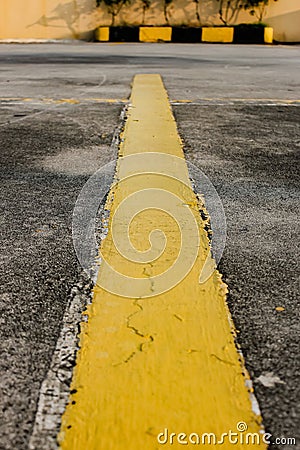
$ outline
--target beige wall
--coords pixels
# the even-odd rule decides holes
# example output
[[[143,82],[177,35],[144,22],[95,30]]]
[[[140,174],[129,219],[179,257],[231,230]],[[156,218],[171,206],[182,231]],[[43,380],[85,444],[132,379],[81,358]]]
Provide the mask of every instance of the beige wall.
[[[274,28],[274,39],[275,39],[281,42],[300,42],[300,0],[278,0],[278,2],[273,3],[271,8],[269,8],[265,21]]]
[[[104,6],[95,11],[95,0],[0,0],[0,39],[62,39],[91,38],[93,29],[100,25],[111,25],[111,15]],[[267,9],[263,21],[274,27],[274,38],[279,41],[300,42],[300,0],[270,0],[270,4]],[[196,3],[191,0],[173,0],[168,9],[168,18],[170,25],[190,25],[194,26],[205,25],[218,25],[222,24],[218,14],[218,4],[216,0],[199,0],[199,7],[200,23],[197,19],[196,12]],[[115,21],[115,25],[166,25],[163,6],[163,0],[152,0],[150,8],[143,13],[143,4],[141,0],[131,0],[129,5],[123,6]],[[229,23],[236,23],[253,22],[257,19],[245,11],[241,11],[236,19]]]
[[[68,39],[85,38],[90,30],[94,29],[95,25],[94,0],[0,0],[0,39]]]

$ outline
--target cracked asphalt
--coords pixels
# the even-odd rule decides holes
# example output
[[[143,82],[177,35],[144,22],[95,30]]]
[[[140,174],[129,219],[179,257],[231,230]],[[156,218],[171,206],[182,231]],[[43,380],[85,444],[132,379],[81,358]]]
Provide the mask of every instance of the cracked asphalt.
[[[103,165],[116,158],[116,148],[111,145],[114,133],[121,121],[120,114],[130,93],[132,77],[137,73],[161,73],[171,100],[188,100],[192,103],[173,104],[173,110],[185,147],[186,158],[206,173],[215,186],[223,203],[227,220],[227,242],[220,268],[229,287],[229,307],[239,332],[238,337],[262,412],[266,429],[275,437],[296,437],[299,443],[289,448],[300,448],[299,423],[300,394],[299,389],[299,197],[300,104],[294,101],[299,100],[300,47],[213,45],[126,44],[122,45],[75,43],[74,44],[0,45],[0,96],[1,246],[0,289],[1,311],[1,388],[0,449],[27,450],[33,426],[41,384],[49,368],[72,287],[79,281],[81,272],[72,244],[72,213],[77,196],[90,175]],[[274,381],[269,388],[260,382],[271,373]],[[275,449],[288,449],[286,445],[271,445]],[[116,103],[102,101],[115,98]]]
[[[297,355],[299,347],[299,220],[299,163],[300,135],[299,130],[300,112],[299,108],[256,106],[215,106],[206,111],[201,107],[190,106],[190,110],[177,105],[175,112],[181,134],[185,140],[186,158],[202,169],[214,184],[223,203],[227,220],[227,243],[219,269],[230,288],[229,306],[239,333],[238,339],[251,375],[268,432],[278,436],[297,436],[299,416],[299,386],[296,380],[299,375],[299,359]],[[263,386],[258,380],[261,375],[273,372],[282,382],[270,387]],[[215,127],[222,132],[210,133]],[[284,307],[284,312],[277,311],[276,307]]]

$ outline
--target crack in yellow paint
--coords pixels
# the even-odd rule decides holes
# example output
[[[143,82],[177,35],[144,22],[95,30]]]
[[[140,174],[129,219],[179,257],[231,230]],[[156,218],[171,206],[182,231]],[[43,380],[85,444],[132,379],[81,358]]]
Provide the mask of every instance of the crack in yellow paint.
[[[190,183],[181,143],[165,89],[159,75],[137,75],[134,80],[127,121],[122,135],[115,183],[109,197],[111,214],[108,234],[101,247],[102,257],[118,270],[132,277],[148,279],[153,283],[145,285],[151,295],[146,298],[127,298],[124,285],[124,297],[104,290],[103,284],[110,286],[110,276],[103,263],[100,268],[92,304],[87,309],[88,322],[81,323],[80,345],[73,377],[69,404],[63,416],[59,440],[61,448],[65,450],[154,450],[161,447],[156,437],[167,427],[170,433],[214,433],[219,437],[230,430],[237,432],[237,422],[246,422],[249,433],[262,433],[261,417],[253,411],[250,399],[249,378],[235,344],[235,332],[226,303],[227,288],[216,269],[205,283],[199,284],[199,275],[206,259],[210,257],[208,239],[199,211],[195,207],[197,200]],[[148,250],[150,225],[162,227],[171,243],[162,254],[150,263],[131,263],[123,258],[114,247],[112,221],[119,207],[132,193],[151,188],[167,189],[181,198],[177,208],[186,214],[190,211],[195,220],[199,235],[199,247],[194,265],[183,280],[161,294],[154,274],[170,269],[170,261],[175,259],[181,245],[180,234],[177,223],[160,210],[147,211],[131,223],[130,236],[133,245],[141,251]],[[175,178],[160,177],[155,173],[145,173],[147,166],[150,170],[155,155],[174,155],[174,164],[162,168]],[[266,445],[237,443],[235,449],[264,449]],[[175,439],[173,444],[166,444],[165,448],[179,449],[183,446]],[[125,157],[144,152],[145,158],[130,160]],[[231,449],[233,445],[226,441],[220,448]],[[141,175],[127,178],[128,174],[137,174],[140,170]],[[127,219],[125,210],[120,219]]]

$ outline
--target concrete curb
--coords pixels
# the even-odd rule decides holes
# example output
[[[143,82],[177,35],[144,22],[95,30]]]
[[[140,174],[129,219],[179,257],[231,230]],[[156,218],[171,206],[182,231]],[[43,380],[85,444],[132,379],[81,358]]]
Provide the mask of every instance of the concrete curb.
[[[100,27],[95,30],[95,41],[102,42],[162,42],[185,43],[226,43],[249,44],[273,44],[273,28],[257,26],[252,27],[246,26],[224,27],[149,27],[144,26],[138,27]]]

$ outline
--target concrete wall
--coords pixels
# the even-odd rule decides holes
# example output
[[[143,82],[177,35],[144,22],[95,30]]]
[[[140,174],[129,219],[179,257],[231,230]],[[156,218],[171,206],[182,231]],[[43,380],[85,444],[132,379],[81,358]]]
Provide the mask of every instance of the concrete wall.
[[[89,31],[94,29],[96,21],[95,4],[95,0],[0,0],[0,39],[70,39],[87,38],[93,34]]]
[[[278,0],[278,2],[272,4],[267,13],[267,17],[264,21],[274,28],[274,39],[283,42],[300,42],[300,0]]]
[[[95,9],[95,0],[0,0],[0,39],[71,39],[84,38],[88,39],[92,37],[92,31],[99,25],[112,25],[112,16],[105,6]],[[274,28],[274,39],[283,42],[300,42],[300,0],[270,0],[270,4],[266,9],[263,21]],[[187,25],[193,26],[208,25],[222,25],[218,12],[218,4],[216,0],[199,0],[198,4],[191,0],[173,0],[167,10],[167,19],[170,25],[176,26]],[[152,0],[150,8],[144,10],[142,0],[131,0],[129,4],[123,6],[115,19],[115,25],[166,25],[163,0]],[[243,10],[228,22],[232,24],[254,22],[258,19]]]

